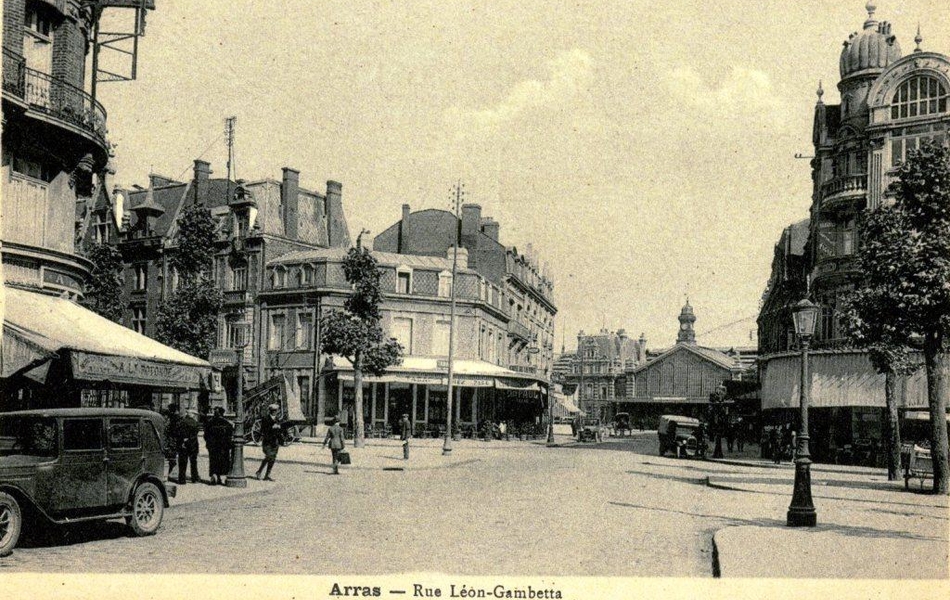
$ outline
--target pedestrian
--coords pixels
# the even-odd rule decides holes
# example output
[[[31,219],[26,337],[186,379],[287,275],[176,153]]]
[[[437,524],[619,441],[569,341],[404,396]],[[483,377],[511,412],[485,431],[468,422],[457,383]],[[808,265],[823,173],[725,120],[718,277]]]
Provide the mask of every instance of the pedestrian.
[[[213,409],[213,415],[206,423],[204,431],[204,437],[209,456],[209,476],[211,485],[224,484],[224,478],[228,475],[231,465],[231,459],[232,439],[234,427],[224,416],[224,408],[219,406]]]
[[[184,417],[180,419],[177,428],[178,483],[182,485],[186,484],[186,476],[189,465],[191,470],[191,483],[198,483],[202,481],[198,472],[197,462],[199,447],[198,439],[199,425],[197,418],[198,414],[195,409],[189,407]]]
[[[178,404],[172,403],[167,407],[165,416],[164,445],[164,450],[166,458],[168,462],[168,473],[167,478],[170,479],[177,463],[177,444],[178,428],[180,420],[179,409]]]
[[[330,427],[329,426],[323,445],[324,449],[329,445],[331,452],[333,470],[333,474],[339,474],[339,453],[345,448],[344,433],[337,417],[333,417]]]
[[[745,433],[746,429],[745,424],[741,418],[736,422],[736,447],[738,452],[743,452],[745,443]]]
[[[280,422],[278,418],[279,405],[275,404],[271,404],[268,408],[268,414],[262,418],[261,423],[262,448],[264,457],[254,477],[260,481],[262,472],[264,473],[263,481],[274,481],[270,476],[271,472],[276,460],[280,445],[282,436],[282,431]]]
[[[725,426],[725,431],[727,443],[727,449],[729,453],[733,452],[734,444],[736,435],[735,426],[732,422],[728,421]]]
[[[790,460],[792,456],[793,432],[792,434],[791,424],[787,423],[783,428],[782,432],[781,443],[783,457]]]
[[[780,426],[775,426],[770,429],[768,440],[771,454],[774,463],[779,464],[782,458],[781,435],[779,430]]]
[[[411,435],[411,423],[408,417],[408,414],[403,414],[399,423],[400,429],[400,439],[402,440],[403,450],[403,460],[409,460],[409,442]]]

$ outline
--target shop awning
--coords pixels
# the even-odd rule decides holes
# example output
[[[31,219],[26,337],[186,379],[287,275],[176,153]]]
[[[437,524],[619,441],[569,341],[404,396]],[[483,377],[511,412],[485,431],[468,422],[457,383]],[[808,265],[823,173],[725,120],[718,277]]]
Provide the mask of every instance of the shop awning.
[[[818,352],[809,355],[809,366],[812,378],[811,387],[810,406],[815,408],[834,407],[885,407],[884,376],[876,372],[866,354],[859,351],[837,352]],[[760,394],[762,410],[798,407],[800,395],[800,357],[797,353],[772,357],[763,363],[763,374]],[[907,379],[906,407],[927,407],[925,370],[920,369]]]
[[[551,396],[556,404],[555,409],[559,408],[569,414],[582,414],[583,412],[576,406],[571,397],[565,396],[561,394],[552,393]]]
[[[199,389],[209,381],[210,367],[208,362],[176,350],[113,322],[64,298],[57,297],[6,287],[6,296],[3,335],[3,357],[2,374],[4,378],[17,374],[29,374],[46,361],[58,358],[68,360],[73,379],[141,385],[170,389]]]
[[[535,390],[540,390],[537,376],[518,373],[489,362],[474,360],[454,360],[453,365],[453,385],[465,387],[494,387],[498,389],[525,389],[533,385]],[[367,383],[394,383],[436,385],[447,385],[447,360],[433,357],[405,356],[401,364],[390,368],[383,376],[375,376],[364,373],[363,381]],[[339,372],[339,378],[343,381],[352,382],[354,379],[352,366],[347,360],[336,357],[334,363]]]

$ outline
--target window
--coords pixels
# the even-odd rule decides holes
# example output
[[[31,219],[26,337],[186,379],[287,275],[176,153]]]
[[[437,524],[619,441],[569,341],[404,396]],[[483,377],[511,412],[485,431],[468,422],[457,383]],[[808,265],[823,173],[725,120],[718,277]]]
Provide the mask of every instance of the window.
[[[143,263],[144,264],[138,264],[133,267],[134,273],[134,281],[133,283],[135,291],[143,291],[147,289],[147,283],[148,265]]]
[[[283,314],[271,314],[268,342],[268,350],[278,350],[282,347],[285,318]]]
[[[232,320],[228,320],[226,323],[226,343],[228,348],[243,348],[246,344],[245,333],[248,328],[248,324],[240,321]]]
[[[928,76],[919,76],[910,79],[901,84],[893,96],[891,107],[891,119],[901,119],[947,112],[947,90],[941,81],[934,77]]]
[[[286,283],[286,270],[282,267],[278,266],[273,270],[272,277],[273,288],[277,289],[285,287]]]
[[[249,215],[245,213],[236,216],[237,228],[237,237],[240,239],[246,238],[248,236],[249,226]]]
[[[446,271],[442,271],[439,275],[439,280],[438,295],[441,297],[448,297],[451,295],[452,287],[452,274]]]
[[[450,321],[436,321],[433,331],[432,355],[439,356],[447,356],[449,352],[450,325]]]
[[[132,310],[132,329],[137,332],[144,335],[146,327],[146,309],[143,307],[134,307]]]
[[[63,422],[63,449],[67,451],[98,450],[103,449],[102,420],[98,418],[93,419],[68,419]]]
[[[46,457],[56,457],[58,438],[57,424],[55,419],[43,417],[5,417],[0,417],[0,456],[8,456],[13,454]]]
[[[412,354],[412,318],[394,317],[392,325],[391,336],[397,340],[402,346],[405,354]]]
[[[932,139],[940,144],[947,144],[947,133],[945,127],[938,124],[933,126],[923,126],[909,127],[896,130],[891,134],[891,166],[895,167],[908,158],[910,153],[918,148],[923,139]]]
[[[141,429],[138,419],[111,419],[109,426],[109,447],[112,449],[133,449],[141,447]]]
[[[44,5],[35,2],[28,2],[25,8],[24,19],[24,26],[33,33],[49,38],[53,30],[50,12]]]
[[[302,287],[308,286],[312,284],[313,278],[313,270],[311,266],[307,264],[301,266],[301,283]]]
[[[27,67],[48,74],[52,72],[52,38],[54,31],[53,15],[55,14],[52,9],[44,4],[35,1],[26,3],[24,15],[23,52]],[[50,85],[48,80],[37,78],[36,83],[29,91],[31,103],[48,106],[49,102]]]
[[[231,289],[235,291],[242,291],[247,289],[248,277],[248,269],[246,264],[242,264],[233,267],[232,272],[232,284]]]
[[[30,159],[19,156],[13,156],[11,163],[12,170],[19,175],[48,183],[54,179],[56,171],[50,164],[44,161]]]
[[[407,270],[408,271],[397,271],[397,293],[404,294],[410,294],[411,286],[411,272]]]
[[[308,350],[312,349],[313,332],[313,322],[312,315],[308,312],[297,312],[297,326],[295,334],[295,345],[296,349]]]
[[[310,377],[306,375],[301,375],[297,377],[297,381],[300,403],[310,412],[310,407],[311,390],[310,387]]]
[[[93,225],[94,229],[94,239],[97,244],[106,244],[109,240],[109,223],[108,214],[104,211],[94,213],[94,221]]]

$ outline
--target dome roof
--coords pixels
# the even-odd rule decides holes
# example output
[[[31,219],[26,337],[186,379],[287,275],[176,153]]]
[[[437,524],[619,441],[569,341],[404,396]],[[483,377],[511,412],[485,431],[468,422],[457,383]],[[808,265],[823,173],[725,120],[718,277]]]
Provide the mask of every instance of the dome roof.
[[[845,78],[854,73],[868,69],[883,69],[901,57],[901,50],[895,36],[891,34],[891,27],[890,23],[874,20],[875,4],[869,1],[867,4],[868,18],[865,22],[863,30],[852,34],[844,44],[840,59],[840,76]]]

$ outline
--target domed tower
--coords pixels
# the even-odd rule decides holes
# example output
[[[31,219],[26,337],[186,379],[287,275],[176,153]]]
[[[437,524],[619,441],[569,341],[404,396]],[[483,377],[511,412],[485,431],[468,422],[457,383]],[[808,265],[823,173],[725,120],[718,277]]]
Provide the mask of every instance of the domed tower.
[[[841,94],[841,121],[843,125],[851,122],[861,130],[867,122],[868,108],[867,100],[871,84],[888,66],[902,57],[901,50],[896,38],[891,32],[891,24],[887,22],[879,22],[873,17],[877,9],[875,0],[870,0],[866,5],[868,16],[861,31],[852,33],[844,43],[839,62],[840,80],[838,87]]]
[[[696,344],[695,332],[693,326],[696,320],[696,317],[690,304],[688,298],[678,318],[680,325],[677,337],[677,343],[691,344],[694,345]]]

